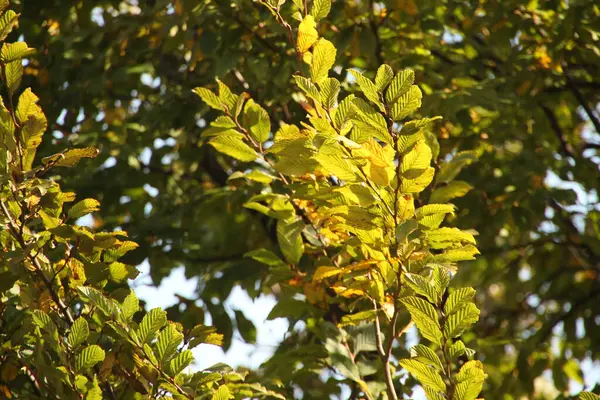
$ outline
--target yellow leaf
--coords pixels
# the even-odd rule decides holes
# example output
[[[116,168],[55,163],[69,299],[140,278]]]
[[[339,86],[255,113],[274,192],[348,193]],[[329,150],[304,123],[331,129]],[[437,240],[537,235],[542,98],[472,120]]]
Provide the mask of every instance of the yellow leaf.
[[[304,53],[309,50],[312,45],[317,41],[318,37],[318,33],[316,29],[316,23],[312,15],[307,15],[302,21],[299,26],[298,35],[298,41],[297,45],[300,52]]]

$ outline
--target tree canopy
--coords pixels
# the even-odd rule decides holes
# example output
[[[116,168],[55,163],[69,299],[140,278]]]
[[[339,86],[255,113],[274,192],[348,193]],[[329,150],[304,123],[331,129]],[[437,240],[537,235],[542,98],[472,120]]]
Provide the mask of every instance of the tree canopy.
[[[20,14],[18,27],[8,36],[7,43],[23,40],[35,53],[25,55],[21,88],[32,87],[49,127],[38,149],[35,166],[41,159],[74,148],[98,148],[96,157],[80,161],[76,167],[48,172],[64,191],[77,193],[77,199],[98,199],[84,208],[93,213],[93,228],[99,232],[128,231],[128,238],[139,246],[118,256],[124,266],[147,262],[155,285],[177,267],[184,266],[186,276],[199,278],[196,299],[183,299],[167,311],[167,318],[188,330],[204,323],[207,314],[228,349],[234,331],[250,343],[254,328],[243,314],[228,315],[223,304],[234,286],[241,286],[252,298],[262,293],[275,293],[278,303],[271,316],[306,322],[306,328],[294,331],[252,379],[273,384],[283,382],[291,398],[295,386],[305,398],[325,398],[339,392],[339,375],[321,376],[329,365],[344,375],[357,394],[366,387],[385,393],[385,371],[368,359],[380,351],[366,345],[358,359],[360,344],[341,338],[371,336],[361,325],[347,327],[355,312],[367,312],[364,304],[352,304],[334,282],[335,272],[347,262],[377,260],[378,254],[352,253],[348,260],[336,252],[320,254],[318,248],[354,246],[344,234],[370,244],[373,252],[386,253],[355,229],[368,231],[372,224],[390,229],[381,237],[410,242],[426,236],[433,252],[426,257],[438,257],[449,245],[448,231],[427,234],[428,229],[451,229],[463,248],[476,241],[479,255],[461,263],[444,298],[419,288],[421,270],[406,270],[415,295],[403,302],[405,310],[391,326],[407,324],[416,305],[405,304],[426,299],[431,307],[443,307],[446,298],[472,286],[477,292],[471,304],[481,309],[478,322],[462,336],[464,365],[481,360],[487,375],[482,395],[489,399],[540,395],[540,376],[566,397],[570,380],[582,383],[581,362],[596,362],[600,354],[600,8],[595,1],[479,1],[386,0],[386,1],[272,1],[233,0],[44,1],[32,6],[23,1],[12,1],[11,9]],[[278,144],[278,137],[300,141],[293,127],[347,137],[348,142],[320,138],[318,156],[308,154],[307,144]],[[423,375],[411,370],[410,362],[431,358],[428,346],[410,352],[401,335],[392,358],[423,384]],[[415,198],[406,220],[419,220],[419,230],[398,223],[400,200],[396,197],[387,211],[384,188]],[[407,121],[430,119],[415,127],[420,139],[399,146],[395,134],[411,128]],[[371,288],[368,294],[382,308],[395,285],[384,280],[385,290]],[[361,189],[342,194],[340,182],[373,182],[372,193]],[[344,131],[345,119],[324,111],[351,108],[351,131]],[[429,181],[416,191],[402,181],[417,179],[431,168]],[[322,226],[324,213],[354,229]],[[413,162],[422,168],[403,166],[413,146],[422,146]],[[320,322],[347,326],[329,334]],[[417,323],[421,336],[430,341],[437,336]],[[426,210],[428,204],[450,204],[451,209]],[[53,217],[58,219],[64,199],[54,204]],[[390,95],[390,81],[406,83]],[[292,360],[305,368],[281,368]],[[393,109],[399,97],[406,95],[402,108]],[[364,160],[353,165],[345,157]]]

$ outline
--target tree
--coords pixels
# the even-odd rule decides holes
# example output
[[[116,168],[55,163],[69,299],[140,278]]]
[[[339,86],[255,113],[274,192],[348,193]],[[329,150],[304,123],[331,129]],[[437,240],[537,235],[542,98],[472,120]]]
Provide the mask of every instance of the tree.
[[[463,198],[450,199],[460,210],[452,224],[476,229],[482,255],[462,268],[456,279],[480,289],[481,320],[477,325],[478,349],[484,357],[490,377],[485,395],[493,398],[497,393],[532,394],[534,378],[551,369],[555,386],[565,389],[565,372],[579,380],[577,361],[598,355],[596,336],[598,256],[597,199],[581,197],[587,204],[577,206],[575,191],[545,184],[547,175],[578,183],[586,194],[598,189],[597,122],[598,18],[594,2],[494,3],[403,1],[370,2],[336,1],[318,30],[339,49],[333,76],[344,82],[348,68],[360,68],[372,79],[378,66],[386,62],[396,71],[411,67],[425,95],[422,115],[444,115],[444,122],[434,122],[430,128],[440,145],[439,160],[462,151],[475,151],[480,161],[464,168],[452,186],[468,192]],[[203,125],[215,119],[217,112],[197,108],[189,87],[215,85],[215,74],[236,92],[246,91],[268,110],[274,127],[280,120],[296,125],[306,113],[289,87],[289,77],[300,67],[289,46],[287,30],[263,8],[249,1],[227,2],[158,1],[120,7],[119,2],[52,4],[23,10],[21,31],[28,43],[50,57],[37,57],[25,69],[25,81],[40,97],[50,121],[60,121],[54,140],[43,143],[40,153],[48,156],[66,147],[96,145],[102,150],[98,158],[62,175],[63,184],[85,197],[99,197],[103,206],[96,223],[108,231],[123,226],[141,246],[125,256],[125,262],[137,264],[148,255],[156,283],[176,265],[185,265],[187,274],[203,277],[199,295],[227,344],[236,324],[212,298],[225,299],[235,281],[256,296],[256,281],[267,282],[267,269],[242,256],[250,250],[278,244],[272,220],[241,208],[248,194],[229,190],[227,182],[234,161],[217,156],[210,146],[198,147]],[[280,11],[286,21],[291,21],[295,7],[288,1]],[[196,309],[179,316],[177,307],[168,314],[174,319],[192,319]],[[556,354],[548,345],[552,336],[562,344]],[[151,86],[138,84],[142,73],[151,82]],[[86,120],[80,125],[77,120],[81,109]],[[585,338],[575,327],[583,323]],[[511,341],[507,353],[502,340]],[[105,178],[119,175],[119,182]],[[563,326],[564,335],[553,328]],[[47,22],[39,28],[40,16]]]

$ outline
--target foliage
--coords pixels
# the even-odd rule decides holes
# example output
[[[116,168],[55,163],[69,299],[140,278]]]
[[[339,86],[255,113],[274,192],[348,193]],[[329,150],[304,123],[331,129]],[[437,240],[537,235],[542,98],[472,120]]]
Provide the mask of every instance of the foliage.
[[[570,379],[582,383],[581,360],[598,358],[598,238],[598,149],[600,125],[595,109],[599,100],[598,8],[594,1],[499,2],[385,1],[307,1],[308,11],[300,1],[286,1],[279,13],[298,32],[293,13],[312,14],[317,35],[325,36],[337,50],[335,67],[329,74],[341,82],[343,92],[355,89],[346,84],[347,69],[358,69],[375,84],[377,67],[387,62],[394,72],[411,68],[424,95],[421,114],[445,116],[424,129],[432,149],[433,167],[463,152],[453,166],[437,172],[435,193],[420,195],[429,203],[454,203],[456,211],[445,216],[448,226],[475,228],[481,256],[463,264],[455,279],[459,286],[475,286],[482,314],[473,334],[464,334],[463,341],[478,351],[489,376],[483,391],[486,398],[540,396],[536,382],[551,376],[551,385],[566,394]],[[147,259],[155,284],[181,264],[189,277],[199,276],[198,299],[185,299],[167,311],[169,317],[190,328],[209,314],[228,348],[235,331],[251,341],[253,328],[225,312],[223,303],[234,285],[240,285],[253,297],[280,289],[273,285],[286,270],[278,259],[260,249],[269,249],[281,259],[275,218],[241,206],[273,177],[257,172],[241,171],[239,161],[219,154],[215,145],[199,147],[206,122],[215,120],[220,111],[199,105],[190,89],[197,86],[217,91],[216,75],[237,93],[245,91],[268,111],[275,132],[279,121],[298,126],[305,118],[306,94],[290,87],[290,78],[300,66],[289,44],[289,30],[265,8],[248,0],[159,0],[45,1],[25,9],[18,0],[12,5],[21,16],[20,33],[37,52],[24,68],[23,87],[31,86],[40,99],[52,130],[37,150],[44,157],[71,147],[99,147],[101,154],[70,169],[60,168],[60,185],[77,192],[79,198],[98,198],[102,204],[93,225],[106,231],[125,229],[140,246],[121,257],[122,262],[136,265]],[[271,375],[286,378],[289,356],[320,372],[323,352],[309,326],[302,332],[292,331],[266,369]],[[336,377],[317,379],[317,372],[296,376],[295,385],[308,398],[324,398],[337,388]],[[282,296],[272,314],[306,322],[314,309],[301,300]],[[307,77],[312,77],[309,66],[300,64]],[[255,260],[269,260],[268,269]],[[337,315],[335,306],[324,315]]]
[[[2,398],[45,399],[49,398],[72,399],[132,398],[227,399],[235,395],[283,398],[258,384],[242,383],[245,376],[222,364],[191,374],[187,367],[194,361],[190,349],[202,343],[220,345],[223,337],[210,328],[199,324],[191,329],[167,320],[166,312],[158,308],[141,313],[138,298],[124,283],[138,275],[136,268],[117,260],[138,246],[123,231],[97,232],[76,224],[77,219],[98,210],[99,202],[89,198],[75,202],[75,193],[62,191],[58,183],[47,176],[59,167],[74,166],[83,158],[97,156],[97,150],[90,148],[70,149],[43,159],[41,165],[32,167],[37,148],[47,127],[47,119],[38,103],[38,97],[29,89],[19,90],[23,72],[22,60],[33,52],[24,42],[3,43],[0,59],[6,102],[0,102],[0,169],[0,250],[0,361]],[[3,38],[17,23],[18,16],[3,3],[0,29]]]

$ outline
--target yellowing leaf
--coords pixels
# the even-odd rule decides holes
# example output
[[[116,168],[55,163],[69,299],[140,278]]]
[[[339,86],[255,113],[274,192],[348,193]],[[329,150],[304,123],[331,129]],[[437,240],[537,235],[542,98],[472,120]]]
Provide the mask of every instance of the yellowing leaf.
[[[297,42],[298,50],[302,53],[307,52],[311,47],[318,39],[318,33],[316,29],[316,23],[314,17],[311,15],[307,15],[302,21],[299,26],[298,33],[298,44]]]
[[[313,276],[313,280],[316,281],[320,281],[326,279],[326,278],[339,275],[342,271],[340,268],[329,266],[322,266],[318,267]]]
[[[25,42],[16,42],[14,43],[4,43],[0,52],[0,61],[5,64],[15,61],[20,61],[24,58],[35,53],[35,48],[29,48]]]
[[[423,141],[418,141],[415,145],[408,153],[403,156],[400,168],[400,171],[405,177],[410,178],[416,177],[429,167],[432,159],[432,155],[431,148]]]
[[[223,106],[219,97],[207,88],[197,87],[192,90],[196,94],[209,106],[217,110],[222,111],[224,110]]]
[[[329,70],[332,68],[335,62],[336,54],[337,50],[332,43],[325,39],[320,39],[314,48],[310,68],[311,79],[318,84],[327,79]]]
[[[398,72],[392,81],[387,89],[386,94],[386,100],[389,105],[394,104],[399,97],[407,92],[410,88],[414,82],[414,71],[407,69]]]
[[[401,184],[401,192],[406,193],[417,193],[421,192],[430,184],[433,179],[435,171],[433,167],[427,167],[420,175],[416,177],[411,179],[407,179],[403,178]]]

